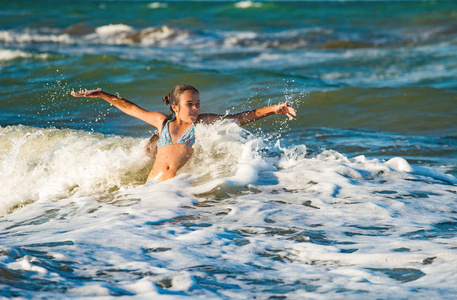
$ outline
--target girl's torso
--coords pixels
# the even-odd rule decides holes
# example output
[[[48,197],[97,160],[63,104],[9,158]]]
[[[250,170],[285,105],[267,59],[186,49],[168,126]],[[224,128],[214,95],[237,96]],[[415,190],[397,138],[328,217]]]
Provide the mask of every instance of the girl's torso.
[[[195,125],[191,124],[180,137],[179,134],[184,130],[175,125],[170,128],[169,124],[172,122],[168,121],[164,126],[157,142],[157,152],[155,161],[147,180],[153,180],[158,182],[167,180],[175,177],[178,170],[186,164],[193,154],[193,149],[192,147],[195,142]],[[177,142],[173,142],[174,139]]]

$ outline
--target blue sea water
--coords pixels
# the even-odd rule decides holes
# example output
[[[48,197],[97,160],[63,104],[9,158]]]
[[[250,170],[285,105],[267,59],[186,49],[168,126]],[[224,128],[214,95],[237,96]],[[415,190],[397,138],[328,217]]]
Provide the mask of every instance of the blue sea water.
[[[456,1],[165,1],[0,1],[0,297],[44,299],[83,298],[194,299],[453,299],[457,293],[457,10]],[[296,121],[275,115],[244,127],[224,122],[209,126],[198,125],[194,156],[175,178],[156,186],[143,187],[151,163],[143,148],[155,128],[130,117],[100,99],[72,98],[71,91],[100,88],[128,99],[149,110],[168,112],[161,99],[175,84],[188,83],[199,88],[203,112],[232,113],[287,101],[299,112]]]

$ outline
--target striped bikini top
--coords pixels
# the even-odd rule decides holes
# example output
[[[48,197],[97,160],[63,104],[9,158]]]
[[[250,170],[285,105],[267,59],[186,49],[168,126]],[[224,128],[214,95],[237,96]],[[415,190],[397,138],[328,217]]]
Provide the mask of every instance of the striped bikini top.
[[[180,138],[177,142],[172,142],[172,140],[169,132],[169,128],[168,124],[172,121],[170,119],[165,125],[159,138],[157,142],[157,148],[159,148],[168,145],[180,144],[187,145],[192,147],[194,145],[195,141],[195,126],[193,123]]]

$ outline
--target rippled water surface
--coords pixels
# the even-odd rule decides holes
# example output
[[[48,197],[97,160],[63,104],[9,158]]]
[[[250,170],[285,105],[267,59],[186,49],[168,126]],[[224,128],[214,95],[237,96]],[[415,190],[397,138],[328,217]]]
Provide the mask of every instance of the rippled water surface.
[[[455,297],[457,258],[457,135],[457,4],[452,1],[331,1],[269,2],[27,1],[0,1],[0,235],[0,296],[8,298],[60,299],[65,298],[211,299],[451,299]],[[176,178],[152,187],[142,186],[152,163],[143,148],[155,128],[125,115],[101,100],[70,97],[70,91],[99,88],[118,94],[149,110],[168,112],[160,100],[175,84],[189,83],[199,88],[203,112],[227,114],[287,101],[298,110],[297,120],[271,116],[242,128],[234,124],[198,125],[193,157]]]

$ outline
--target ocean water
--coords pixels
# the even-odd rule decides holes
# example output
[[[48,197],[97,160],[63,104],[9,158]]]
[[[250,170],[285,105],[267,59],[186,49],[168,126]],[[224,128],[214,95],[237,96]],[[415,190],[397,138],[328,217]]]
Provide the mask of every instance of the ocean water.
[[[262,299],[456,299],[457,287],[457,2],[453,1],[234,1],[201,2],[105,1],[0,1],[0,298],[29,299]],[[168,112],[160,100],[175,84],[188,83],[199,88],[203,112],[232,113],[287,101],[298,110],[296,121],[275,115],[243,127],[225,122],[208,126],[198,125],[194,156],[175,178],[155,186],[142,186],[152,163],[143,148],[155,128],[119,112],[101,99],[72,98],[71,91],[99,88],[120,95],[150,110]]]

